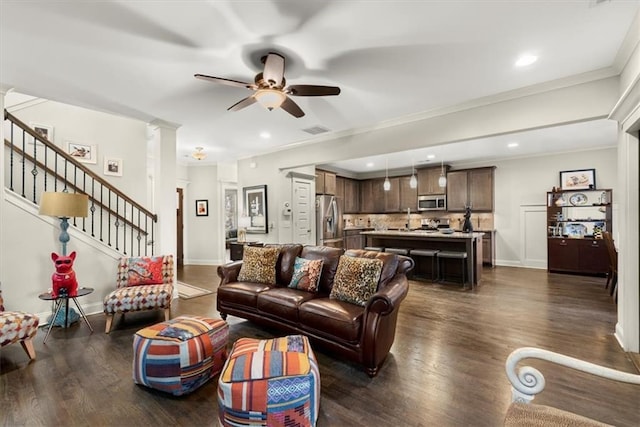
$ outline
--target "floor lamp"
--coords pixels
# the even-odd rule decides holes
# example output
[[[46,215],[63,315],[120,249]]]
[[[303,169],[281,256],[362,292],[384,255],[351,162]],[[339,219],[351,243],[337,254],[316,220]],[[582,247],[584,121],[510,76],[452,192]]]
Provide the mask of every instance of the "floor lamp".
[[[88,195],[79,193],[57,192],[44,192],[41,196],[39,214],[42,215],[56,217],[60,219],[60,230],[59,240],[61,244],[62,255],[67,255],[67,244],[70,239],[68,231],[69,226],[68,219],[74,217],[88,217]],[[59,316],[54,319],[48,318],[49,323],[53,321],[55,326],[65,326],[66,322],[62,315],[66,310],[58,310]],[[79,314],[70,306],[67,325],[79,320]]]

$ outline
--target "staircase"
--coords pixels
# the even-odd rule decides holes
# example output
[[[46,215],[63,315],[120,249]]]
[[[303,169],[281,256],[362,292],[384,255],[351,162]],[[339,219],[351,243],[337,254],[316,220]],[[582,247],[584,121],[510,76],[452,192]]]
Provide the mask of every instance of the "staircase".
[[[118,189],[85,166],[71,155],[66,153],[60,148],[37,133],[24,123],[5,110],[5,164],[3,168],[6,188],[28,202],[38,206],[42,192],[65,192],[86,194],[89,198],[89,210],[87,218],[70,218],[69,223],[77,230],[125,256],[154,256],[154,229],[158,216],[124,194]]]

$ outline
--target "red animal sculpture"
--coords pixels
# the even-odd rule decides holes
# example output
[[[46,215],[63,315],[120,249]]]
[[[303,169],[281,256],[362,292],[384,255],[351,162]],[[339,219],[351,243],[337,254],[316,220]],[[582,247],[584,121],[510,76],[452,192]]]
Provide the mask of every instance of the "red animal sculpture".
[[[77,296],[78,283],[77,282],[75,273],[73,270],[73,264],[76,257],[76,253],[75,251],[67,256],[54,253],[50,254],[54,263],[56,271],[52,276],[52,290],[51,294],[55,298],[65,294],[71,297]]]

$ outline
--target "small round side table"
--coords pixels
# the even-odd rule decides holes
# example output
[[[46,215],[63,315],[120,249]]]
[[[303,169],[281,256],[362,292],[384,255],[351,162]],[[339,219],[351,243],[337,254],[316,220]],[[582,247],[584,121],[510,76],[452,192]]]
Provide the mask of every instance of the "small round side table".
[[[73,300],[80,314],[81,317],[85,322],[92,333],[93,329],[87,318],[85,313],[80,304],[78,303],[77,298],[91,294],[94,290],[94,288],[81,287],[83,288],[78,288],[76,295],[70,296],[72,295],[62,294],[54,298],[50,292],[46,292],[37,296],[42,300],[51,301],[55,301],[55,313],[50,323],[45,337],[42,344],[45,344],[49,336],[54,323],[54,319],[56,318],[64,303],[65,309],[65,327],[68,327],[69,299]]]

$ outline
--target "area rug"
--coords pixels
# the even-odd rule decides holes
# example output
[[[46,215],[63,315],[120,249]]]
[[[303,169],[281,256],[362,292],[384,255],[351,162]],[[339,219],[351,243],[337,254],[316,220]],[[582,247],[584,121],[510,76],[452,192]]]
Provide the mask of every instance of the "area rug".
[[[185,299],[189,299],[206,295],[213,293],[213,291],[201,288],[178,281],[176,285],[178,292],[180,298]]]

